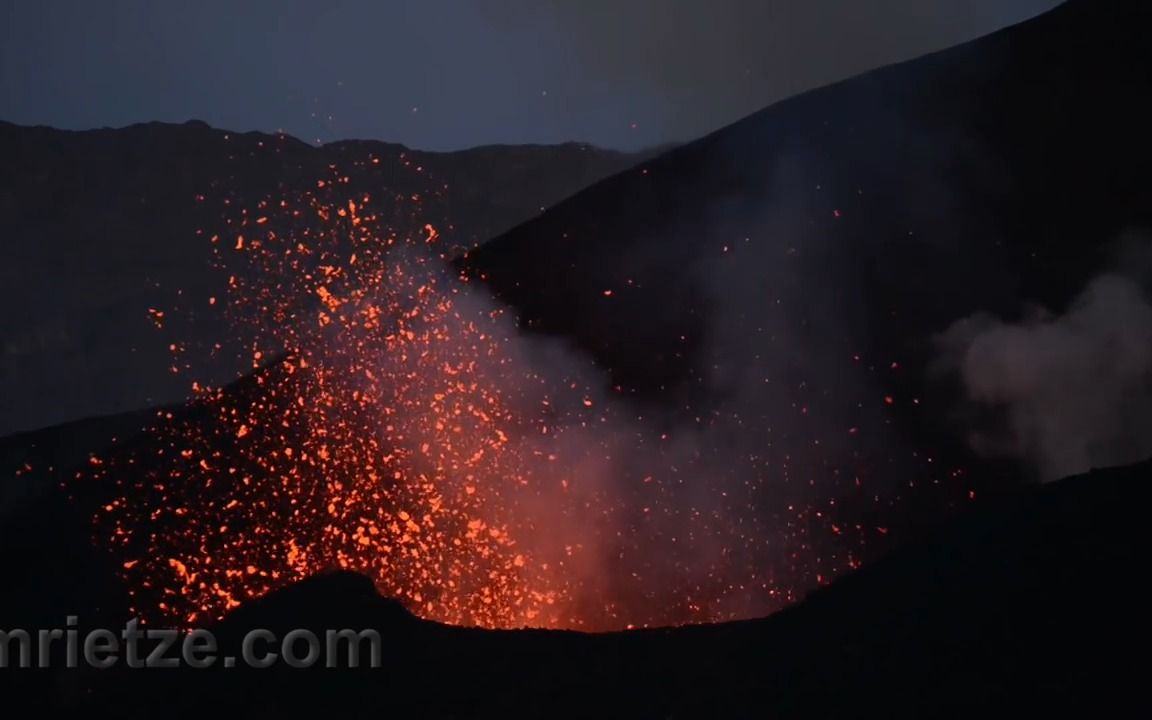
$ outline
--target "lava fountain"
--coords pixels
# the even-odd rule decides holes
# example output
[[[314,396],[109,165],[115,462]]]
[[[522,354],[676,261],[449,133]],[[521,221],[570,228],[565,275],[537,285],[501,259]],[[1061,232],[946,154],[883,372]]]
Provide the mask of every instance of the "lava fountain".
[[[336,173],[300,197],[267,200],[229,220],[227,232],[211,236],[210,248],[228,288],[224,300],[206,299],[231,319],[253,372],[225,388],[196,383],[188,409],[159,414],[146,449],[116,459],[92,457],[92,475],[118,484],[117,493],[94,517],[94,538],[118,552],[137,616],[184,627],[217,619],[236,606],[308,576],[338,567],[359,571],[422,617],[455,624],[500,628],[525,626],[600,629],[726,619],[770,611],[793,600],[797,590],[857,564],[853,551],[821,555],[809,538],[813,531],[843,533],[829,518],[810,507],[792,507],[770,520],[710,466],[631,415],[579,371],[531,358],[507,313],[449,270],[437,232],[430,224],[418,233],[395,232],[372,210],[373,202]]]

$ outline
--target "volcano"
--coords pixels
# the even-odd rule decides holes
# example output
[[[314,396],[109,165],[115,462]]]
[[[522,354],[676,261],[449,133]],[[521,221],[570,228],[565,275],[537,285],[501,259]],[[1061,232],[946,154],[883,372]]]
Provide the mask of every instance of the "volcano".
[[[1152,18],[1139,2],[1073,0],[1038,18],[953,49],[882,69],[781,102],[721,130],[602,181],[471,253],[461,265],[516,308],[526,329],[570,339],[595,356],[624,394],[668,412],[676,423],[732,409],[764,416],[764,435],[785,453],[802,458],[813,443],[835,444],[849,426],[867,427],[866,445],[949,453],[951,389],[929,381],[934,335],[973,312],[1018,318],[1025,303],[1064,308],[1129,233],[1147,229],[1152,188],[1146,176],[1152,153],[1149,135],[1150,50],[1138,37]],[[890,415],[865,416],[880,398],[890,398]],[[890,421],[904,428],[894,435],[880,429]]]
[[[127,615],[223,632],[296,621],[372,625],[397,642],[385,672],[309,680],[307,691],[356,711],[390,704],[429,716],[570,714],[617,710],[640,716],[712,715],[969,714],[1012,706],[1041,711],[1132,690],[1117,638],[1133,629],[1146,463],[1038,487],[1027,458],[984,454],[966,436],[956,379],[937,373],[940,334],[975,312],[1016,319],[1029,302],[1065,308],[1149,217],[1149,50],[1141,35],[1152,13],[1138,2],[1072,0],[1051,13],[972,43],[804,94],[603,179],[482,245],[419,192],[379,192],[380,173],[423,173],[407,156],[356,145],[337,163],[283,138],[248,137],[248,158],[299,151],[315,163],[290,167],[292,181],[242,194],[226,165],[192,197],[207,210],[196,226],[214,279],[175,304],[151,308],[177,377],[192,380],[179,318],[224,307],[245,331],[227,338],[246,376],[234,382],[196,382],[193,401],[11,437],[0,445],[18,476],[3,546],[12,580],[2,608],[12,623],[49,626],[68,612],[113,625]],[[223,676],[201,697],[181,674],[153,688],[193,710],[202,702],[250,703],[249,690]],[[73,682],[84,703],[135,703],[133,678],[39,675],[44,682]],[[258,699],[264,709],[298,705],[296,675],[270,673]],[[288,171],[273,157],[269,177]]]

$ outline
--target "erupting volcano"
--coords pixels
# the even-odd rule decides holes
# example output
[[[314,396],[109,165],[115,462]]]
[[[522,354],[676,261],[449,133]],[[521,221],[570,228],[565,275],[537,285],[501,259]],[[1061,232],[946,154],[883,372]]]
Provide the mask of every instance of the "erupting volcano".
[[[539,3],[501,10],[464,0],[451,12],[410,4],[238,6],[226,16],[195,4],[21,4],[0,53],[0,93],[16,115],[0,121],[0,427],[0,684],[13,704],[121,717],[284,716],[502,717],[987,717],[1017,707],[1039,716],[1148,703],[1129,645],[1143,624],[1141,564],[1151,550],[1144,526],[1152,498],[1152,140],[1151,3],[1134,0],[986,0],[990,12],[802,2],[686,3],[673,14],[652,3]],[[965,33],[1056,5],[1051,11],[947,50],[885,66]],[[828,85],[838,64],[877,69]],[[871,42],[892,55],[850,56]]]
[[[139,616],[185,626],[214,620],[246,601],[318,572],[339,568],[365,572],[380,588],[426,618],[462,625],[602,629],[727,619],[775,609],[794,599],[798,591],[856,565],[863,529],[847,532],[814,507],[789,505],[782,515],[770,516],[754,500],[769,472],[718,475],[695,448],[687,448],[599,388],[594,375],[545,356],[519,333],[510,315],[452,269],[434,227],[415,233],[398,232],[372,210],[374,201],[334,170],[303,196],[272,198],[237,213],[230,200],[223,232],[202,234],[228,289],[225,297],[200,299],[201,306],[226,313],[237,335],[216,348],[243,347],[254,373],[232,385],[217,388],[192,380],[194,397],[187,412],[160,412],[148,451],[92,459],[86,482],[118,483],[120,496],[104,505],[94,519],[96,541],[116,549]],[[173,342],[173,371],[197,375],[182,362],[183,343]],[[817,529],[822,537],[847,540],[836,553],[809,537]],[[152,318],[162,328],[170,311],[151,309]]]

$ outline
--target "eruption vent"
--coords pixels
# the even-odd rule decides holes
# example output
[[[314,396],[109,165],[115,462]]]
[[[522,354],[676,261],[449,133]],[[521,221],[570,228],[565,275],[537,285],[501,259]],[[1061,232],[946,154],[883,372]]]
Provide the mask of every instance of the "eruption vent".
[[[234,607],[309,575],[335,568],[359,570],[422,617],[462,625],[564,627],[596,630],[729,619],[770,612],[792,601],[798,592],[859,564],[855,550],[867,529],[836,522],[834,502],[821,509],[791,502],[769,511],[758,503],[770,487],[763,457],[733,458],[722,468],[696,442],[650,426],[587,371],[588,363],[562,349],[526,341],[503,309],[451,272],[433,226],[416,233],[396,231],[336,173],[302,198],[269,199],[233,218],[210,243],[228,290],[205,304],[229,316],[253,374],[225,388],[193,383],[195,396],[186,411],[159,416],[146,451],[92,460],[92,475],[119,484],[118,495],[102,507],[94,521],[96,539],[119,553],[137,614],[151,621],[188,626],[218,618]],[[181,372],[182,343],[173,342],[173,369]],[[848,549],[829,552],[829,539]]]

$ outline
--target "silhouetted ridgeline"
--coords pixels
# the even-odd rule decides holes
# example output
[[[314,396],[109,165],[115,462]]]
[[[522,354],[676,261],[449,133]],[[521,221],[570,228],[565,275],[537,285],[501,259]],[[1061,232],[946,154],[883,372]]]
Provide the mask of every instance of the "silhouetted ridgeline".
[[[348,194],[371,195],[375,207],[398,232],[415,232],[432,222],[449,246],[472,247],[580,189],[645,157],[600,149],[577,143],[554,146],[493,146],[448,153],[421,152],[379,141],[346,141],[315,147],[290,137],[257,133],[232,133],[195,122],[181,124],[149,123],[122,128],[72,132],[0,122],[0,237],[0,397],[0,435],[184,398],[190,379],[173,376],[168,345],[179,334],[194,354],[197,342],[209,347],[229,330],[203,303],[220,292],[224,279],[210,269],[209,235],[228,232],[223,220],[262,201],[316,188],[316,181],[333,175],[330,165],[349,177]],[[150,307],[168,311],[173,338],[162,337],[148,320]],[[183,324],[189,305],[200,311],[194,322]],[[219,382],[233,378],[228,369],[217,370]],[[193,364],[204,365],[204,357],[192,356]]]
[[[525,326],[574,341],[599,359],[626,396],[646,400],[669,413],[671,423],[693,424],[700,415],[737,412],[770,428],[777,452],[803,457],[818,439],[825,447],[849,425],[860,425],[859,440],[840,455],[866,446],[944,452],[941,435],[963,444],[975,425],[952,376],[936,377],[937,337],[957,321],[982,312],[1014,322],[1034,303],[1060,314],[1096,273],[1120,265],[1125,272],[1136,270],[1117,249],[1127,240],[1138,245],[1152,218],[1152,47],[1144,37],[1152,22],[1152,6],[1135,0],[1074,0],[1040,17],[961,46],[866,74],[780,102],[719,131],[604,180],[475,251],[463,265],[521,312]],[[891,431],[859,409],[891,397]],[[1007,453],[1027,454],[1009,441]],[[1148,285],[1147,267],[1137,280]]]

